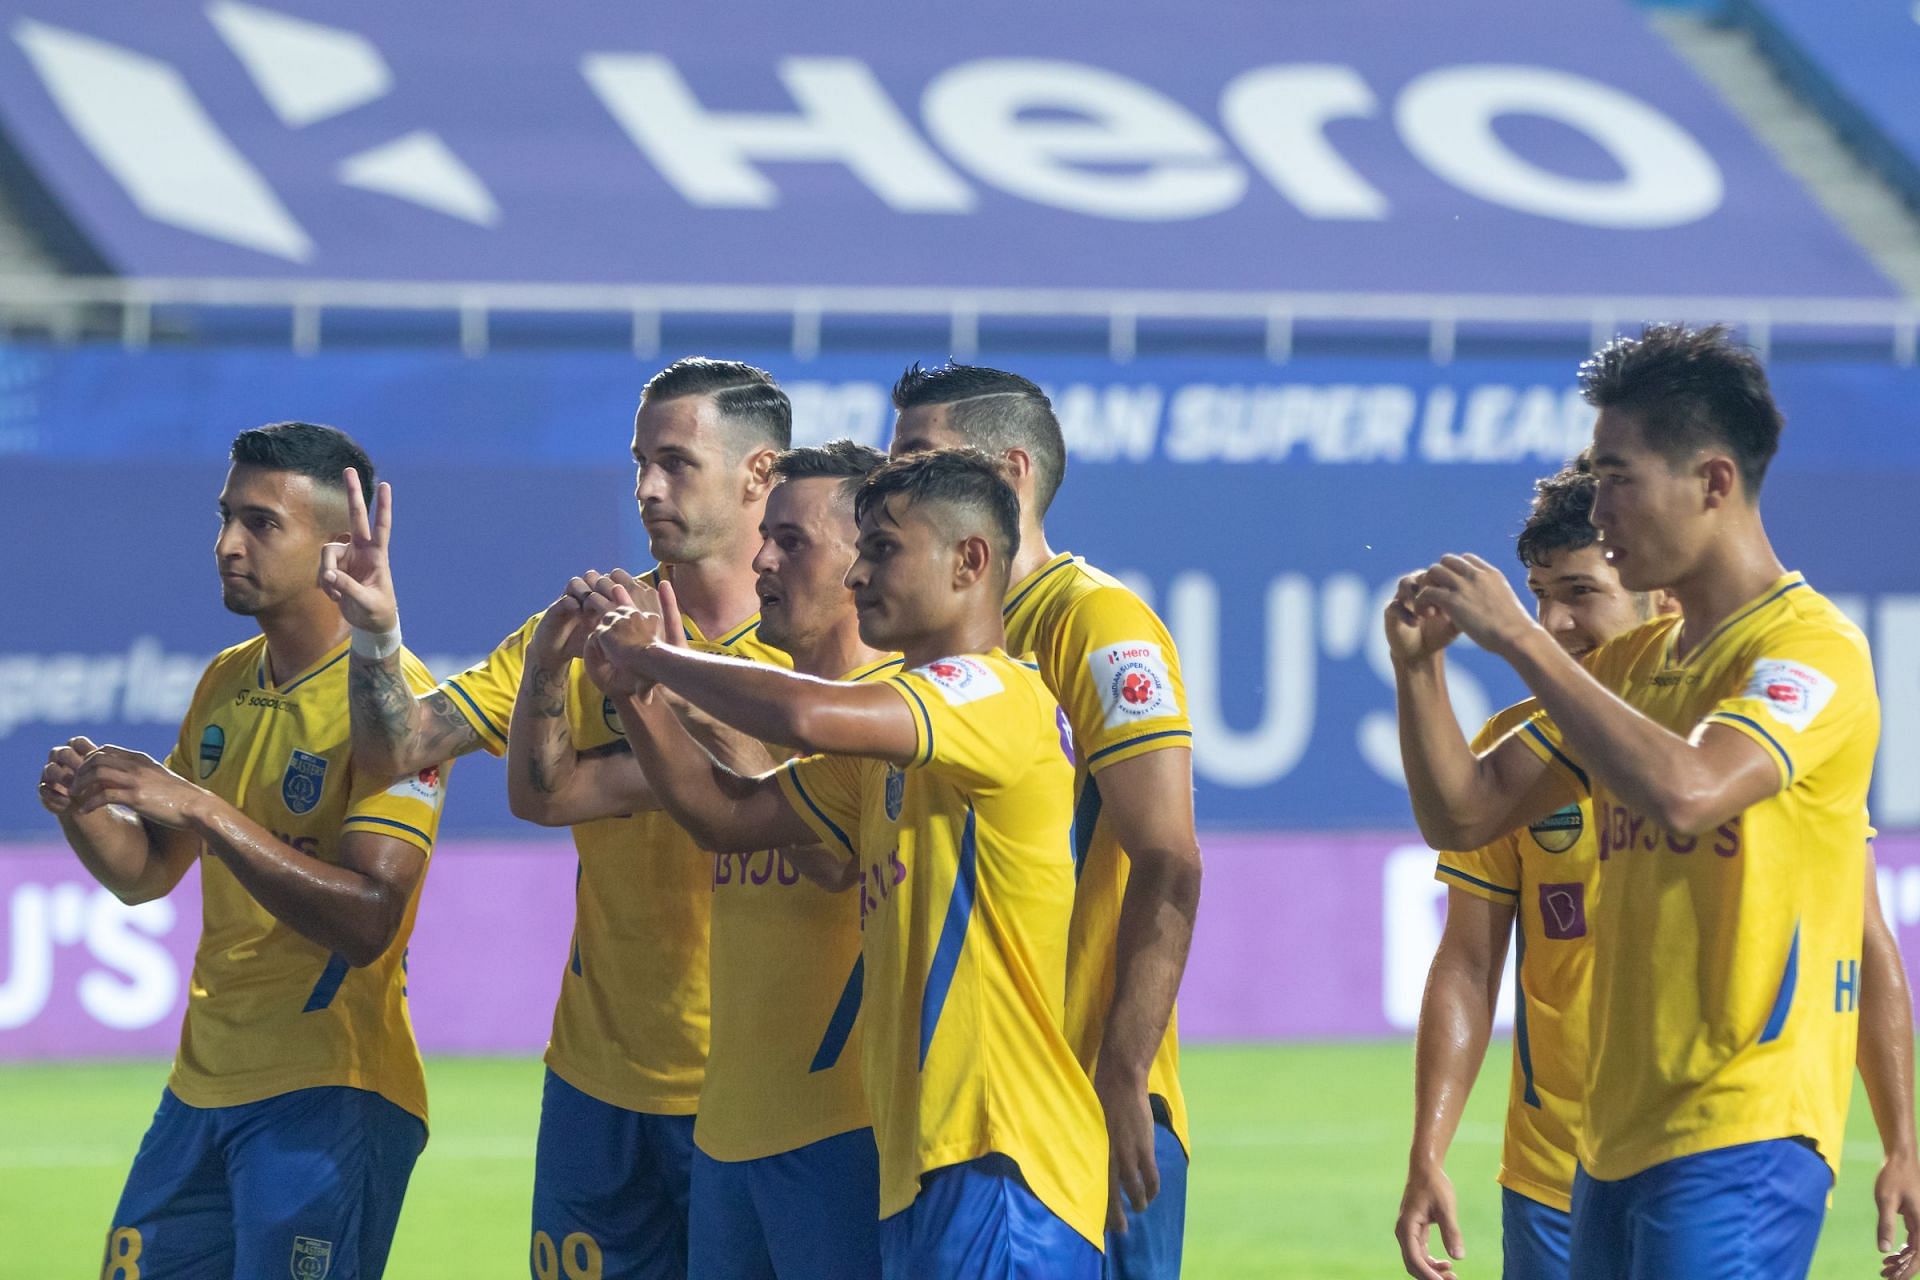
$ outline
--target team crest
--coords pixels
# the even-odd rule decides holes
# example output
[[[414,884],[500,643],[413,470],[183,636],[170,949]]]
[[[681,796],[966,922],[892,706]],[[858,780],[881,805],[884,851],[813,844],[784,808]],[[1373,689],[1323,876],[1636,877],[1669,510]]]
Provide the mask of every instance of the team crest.
[[[886,774],[884,793],[885,812],[889,821],[898,821],[902,811],[904,802],[905,772],[897,768],[889,767]]]
[[[624,736],[624,726],[611,697],[603,697],[602,714],[607,728],[617,736]]]
[[[328,765],[327,759],[295,748],[292,752],[282,779],[282,796],[287,808],[294,814],[303,815],[313,811],[321,797]]]
[[[217,768],[224,754],[227,739],[224,730],[219,724],[208,724],[202,733],[198,748],[198,773],[202,780],[209,778]]]
[[[297,1235],[293,1241],[290,1263],[290,1273],[294,1280],[325,1280],[331,1269],[331,1242]]]
[[[1584,817],[1579,804],[1564,807],[1531,825],[1529,831],[1536,844],[1545,851],[1556,854],[1568,852],[1579,841],[1584,829]]]

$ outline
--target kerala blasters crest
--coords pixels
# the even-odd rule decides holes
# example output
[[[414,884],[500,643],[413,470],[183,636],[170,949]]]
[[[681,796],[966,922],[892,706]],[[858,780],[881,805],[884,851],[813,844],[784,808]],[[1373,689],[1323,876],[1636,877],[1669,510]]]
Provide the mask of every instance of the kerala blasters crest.
[[[217,768],[224,754],[227,739],[224,730],[219,724],[208,724],[204,730],[198,746],[198,773],[202,780],[209,778]]]
[[[884,793],[885,812],[889,821],[898,821],[903,807],[905,779],[905,771],[889,766],[886,775]]]
[[[287,808],[296,815],[303,815],[312,811],[320,799],[329,762],[323,757],[311,754],[296,748],[292,752],[282,779],[282,796]]]
[[[293,1242],[290,1264],[290,1273],[294,1280],[325,1280],[331,1269],[331,1242],[297,1235]]]

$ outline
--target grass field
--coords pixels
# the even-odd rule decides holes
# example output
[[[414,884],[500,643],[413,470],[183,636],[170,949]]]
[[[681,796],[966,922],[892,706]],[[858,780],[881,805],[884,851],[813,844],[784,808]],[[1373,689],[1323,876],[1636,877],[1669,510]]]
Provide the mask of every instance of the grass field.
[[[1198,1156],[1191,1174],[1186,1275],[1194,1280],[1295,1277],[1307,1280],[1374,1280],[1402,1274],[1391,1236],[1404,1170],[1411,1073],[1411,1046],[1399,1043],[1189,1048],[1182,1054]],[[159,1097],[163,1063],[0,1068],[0,1276],[10,1280],[62,1280],[95,1275],[103,1232],[133,1151]],[[394,1280],[526,1276],[527,1214],[541,1070],[532,1060],[438,1059],[429,1063],[435,1134],[416,1170],[387,1275]],[[1499,1276],[1498,1195],[1494,1182],[1506,1078],[1506,1046],[1496,1045],[1449,1166],[1463,1203],[1469,1255],[1458,1271],[1467,1280]],[[1870,1193],[1879,1155],[1864,1097],[1856,1095],[1845,1166],[1813,1274],[1832,1279],[1877,1275]]]

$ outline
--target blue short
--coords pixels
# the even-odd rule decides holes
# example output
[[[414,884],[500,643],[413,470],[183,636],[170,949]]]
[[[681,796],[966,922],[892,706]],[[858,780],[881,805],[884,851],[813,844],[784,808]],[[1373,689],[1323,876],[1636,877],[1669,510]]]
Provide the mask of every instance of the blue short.
[[[1144,1212],[1126,1211],[1127,1232],[1107,1232],[1103,1271],[1106,1280],[1176,1280],[1181,1275],[1189,1156],[1170,1126],[1165,1104],[1157,1097],[1152,1100],[1155,1119],[1155,1155],[1159,1178],[1159,1192]]]
[[[423,1121],[377,1094],[349,1087],[315,1087],[243,1105],[209,1108],[190,1107],[167,1089],[132,1164],[107,1240],[102,1280],[130,1280],[134,1277],[273,1276],[335,1280],[378,1280],[384,1269],[410,1175],[427,1137]]]
[[[1572,1212],[1572,1280],[1740,1280],[1762,1274],[1773,1280],[1794,1280],[1808,1273],[1833,1180],[1827,1165],[1808,1144],[1794,1139],[1777,1139],[1713,1150],[1667,1161],[1625,1179],[1599,1182],[1580,1170],[1576,1175]]]
[[[1503,1280],[1569,1280],[1571,1214],[1502,1187],[1502,1224]]]
[[[687,1237],[694,1117],[637,1113],[602,1102],[569,1085],[550,1070],[546,1074],[536,1151],[530,1271],[535,1280],[591,1274],[606,1280],[686,1280]]]
[[[1004,1155],[993,1154],[923,1174],[919,1193],[912,1206],[880,1222],[881,1274],[888,1280],[925,1280],[964,1277],[968,1280],[1100,1280],[1101,1250],[1050,1211],[1027,1187],[1015,1163]]]
[[[880,1274],[877,1153],[871,1128],[863,1128],[773,1156],[725,1163],[696,1150],[693,1160],[688,1271],[693,1280],[877,1280]]]

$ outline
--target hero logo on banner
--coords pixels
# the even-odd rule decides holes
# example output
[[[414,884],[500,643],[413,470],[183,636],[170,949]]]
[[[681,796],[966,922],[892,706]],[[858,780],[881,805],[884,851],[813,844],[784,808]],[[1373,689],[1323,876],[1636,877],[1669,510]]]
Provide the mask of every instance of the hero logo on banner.
[[[1105,725],[1110,728],[1158,717],[1173,717],[1181,714],[1166,662],[1157,643],[1143,641],[1126,641],[1106,647],[1089,656],[1088,663],[1105,718]]]
[[[1770,716],[1797,732],[1804,732],[1831,699],[1836,689],[1835,683],[1815,668],[1790,660],[1762,659],[1756,662],[1743,696],[1764,701]]]
[[[937,660],[916,671],[937,687],[949,705],[957,706],[976,701],[1002,692],[1004,687],[996,674],[983,662],[971,656],[955,656]]]

